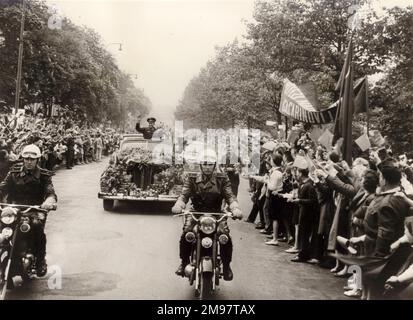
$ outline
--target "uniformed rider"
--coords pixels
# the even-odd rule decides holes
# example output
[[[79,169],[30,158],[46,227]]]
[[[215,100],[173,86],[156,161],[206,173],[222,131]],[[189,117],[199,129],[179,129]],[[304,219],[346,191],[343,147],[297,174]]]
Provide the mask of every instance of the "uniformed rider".
[[[181,214],[190,198],[195,212],[222,212],[222,207],[223,199],[227,203],[234,219],[242,219],[242,213],[239,207],[237,199],[231,189],[231,184],[228,176],[224,173],[220,173],[216,171],[217,161],[215,151],[209,150],[205,152],[200,163],[201,172],[188,175],[184,183],[182,193],[173,207],[172,212],[176,214]],[[218,236],[221,234],[226,234],[230,240],[225,244],[221,244],[220,249],[220,254],[223,266],[223,272],[224,280],[229,281],[233,279],[233,274],[230,265],[232,257],[232,250],[233,248],[228,226],[226,220],[223,220],[218,227]],[[181,263],[176,272],[177,275],[183,276],[185,267],[190,262],[191,244],[186,241],[185,234],[193,230],[195,223],[191,215],[186,215],[182,234],[180,240],[180,253]]]
[[[53,173],[39,167],[39,160],[41,156],[40,149],[35,145],[27,145],[22,151],[23,164],[16,165],[12,167],[3,182],[0,183],[0,198],[5,198],[7,203],[26,205],[39,205],[42,209],[49,210],[47,211],[56,209],[57,197],[53,185],[51,177]],[[34,236],[34,253],[36,257],[37,276],[41,277],[47,274],[47,266],[45,257],[46,253],[46,236],[44,232],[44,228],[47,216],[43,213],[39,213],[33,222],[32,228]]]

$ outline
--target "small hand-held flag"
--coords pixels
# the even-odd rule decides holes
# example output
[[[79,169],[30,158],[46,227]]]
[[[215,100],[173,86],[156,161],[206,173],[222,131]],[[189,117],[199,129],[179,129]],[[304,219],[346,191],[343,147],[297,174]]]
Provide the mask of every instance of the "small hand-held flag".
[[[361,151],[363,151],[363,152],[371,148],[371,144],[369,139],[367,133],[365,133],[361,136],[356,140],[355,139],[356,144],[360,147]]]

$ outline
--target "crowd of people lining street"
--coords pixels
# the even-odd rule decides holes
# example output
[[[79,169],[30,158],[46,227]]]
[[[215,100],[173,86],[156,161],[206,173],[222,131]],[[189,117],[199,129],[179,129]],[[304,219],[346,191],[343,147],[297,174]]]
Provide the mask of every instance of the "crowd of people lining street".
[[[259,174],[250,177],[250,192],[253,205],[246,222],[253,223],[257,222],[255,228],[266,237],[265,244],[271,246],[281,246],[283,241],[285,252],[292,254],[292,262],[314,264],[330,269],[333,276],[348,278],[343,290],[346,296],[367,299],[394,297],[409,285],[413,280],[413,235],[412,231],[413,179],[412,161],[404,155],[397,156],[392,153],[391,147],[387,144],[362,152],[354,158],[352,165],[342,160],[339,145],[329,150],[325,147],[311,140],[309,134],[303,129],[293,143],[274,141],[268,142],[268,137],[261,137],[261,161]],[[358,266],[361,272],[353,274],[351,266]]]
[[[42,156],[40,160],[40,167],[52,171],[64,166],[68,169],[72,169],[76,165],[81,165],[101,161],[102,156],[109,155],[118,147],[121,135],[114,129],[108,126],[96,125],[90,122],[84,117],[73,112],[67,111],[59,117],[44,117],[41,113],[33,115],[29,113],[18,118],[10,116],[6,114],[1,115],[2,128],[0,132],[0,181],[4,179],[8,171],[19,159],[20,152],[24,146],[34,144],[38,146],[42,152]]]

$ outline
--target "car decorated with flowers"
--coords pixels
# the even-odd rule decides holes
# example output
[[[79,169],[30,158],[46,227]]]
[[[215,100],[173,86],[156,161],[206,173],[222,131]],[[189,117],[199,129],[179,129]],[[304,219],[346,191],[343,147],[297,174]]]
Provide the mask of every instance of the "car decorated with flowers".
[[[104,210],[114,210],[115,201],[124,201],[151,202],[155,204],[161,202],[172,206],[181,192],[184,178],[184,169],[182,165],[176,165],[171,157],[172,161],[163,161],[159,156],[156,149],[163,141],[160,139],[144,139],[141,134],[128,134],[123,136],[119,149],[112,156],[109,165],[102,174],[100,180],[100,191],[97,196],[103,200],[103,204]]]

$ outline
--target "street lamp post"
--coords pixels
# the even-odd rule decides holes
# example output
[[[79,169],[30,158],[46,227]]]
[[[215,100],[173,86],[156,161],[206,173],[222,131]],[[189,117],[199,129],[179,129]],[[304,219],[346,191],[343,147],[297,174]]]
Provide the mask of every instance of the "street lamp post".
[[[122,43],[111,43],[107,44],[107,46],[112,45],[119,45],[118,51],[122,51]]]
[[[22,70],[23,48],[23,41],[25,22],[25,16],[26,4],[25,0],[22,0],[22,11],[21,24],[19,40],[19,47],[18,64],[17,77],[16,84],[15,105],[15,113],[19,109],[20,97],[21,84]]]

